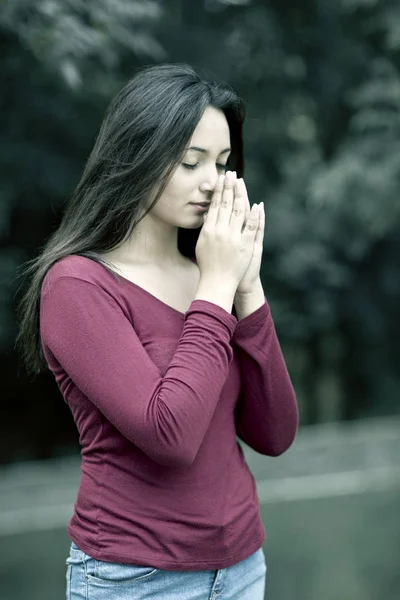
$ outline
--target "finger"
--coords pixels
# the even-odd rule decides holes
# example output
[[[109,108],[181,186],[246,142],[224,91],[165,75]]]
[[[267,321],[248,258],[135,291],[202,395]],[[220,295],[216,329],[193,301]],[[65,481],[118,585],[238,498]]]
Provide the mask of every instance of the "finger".
[[[249,217],[251,208],[249,200],[246,186],[244,180],[241,178],[237,180],[237,193],[243,198],[245,207],[244,221],[242,225],[242,232],[244,228],[247,221]]]
[[[244,229],[242,233],[242,237],[246,240],[246,239],[255,241],[254,240],[256,236],[259,225],[259,208],[257,204],[253,204],[251,208],[250,214]]]
[[[215,225],[217,219],[222,196],[224,188],[225,175],[220,175],[217,181],[214,191],[211,203],[208,209],[207,216],[207,223]]]
[[[264,204],[262,201],[259,206],[259,221],[258,226],[255,237],[254,244],[256,247],[257,245],[262,252],[263,246],[264,235],[265,225],[265,219]]]
[[[236,173],[231,171],[227,171],[225,178],[225,182],[217,218],[217,223],[222,226],[227,226],[229,225],[234,199],[234,190],[236,179]]]
[[[235,183],[234,194],[234,200],[233,207],[230,219],[230,224],[233,224],[235,226],[242,232],[244,226],[247,204],[247,196],[241,184],[241,180],[237,179]]]

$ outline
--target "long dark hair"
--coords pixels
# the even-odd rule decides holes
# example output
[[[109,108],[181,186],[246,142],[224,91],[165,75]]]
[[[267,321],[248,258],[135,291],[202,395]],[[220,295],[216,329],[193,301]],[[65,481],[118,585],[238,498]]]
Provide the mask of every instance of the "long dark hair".
[[[182,64],[163,64],[143,68],[121,89],[109,106],[80,181],[65,208],[60,225],[45,244],[39,256],[24,264],[22,274],[31,276],[31,280],[18,306],[19,328],[16,344],[23,356],[28,373],[37,374],[47,367],[42,351],[39,326],[40,293],[43,279],[52,265],[67,255],[82,255],[96,261],[113,271],[98,255],[114,248],[129,237],[135,227],[156,204],[176,166],[182,159],[192,135],[207,105],[223,110],[229,126],[232,150],[227,168],[237,171],[239,178],[243,175],[243,155],[242,126],[244,118],[244,106],[242,100],[230,86],[201,78],[192,67]],[[200,229],[178,229],[178,248],[184,256],[193,257]],[[142,215],[144,203],[154,189],[156,184],[159,188],[154,201]]]

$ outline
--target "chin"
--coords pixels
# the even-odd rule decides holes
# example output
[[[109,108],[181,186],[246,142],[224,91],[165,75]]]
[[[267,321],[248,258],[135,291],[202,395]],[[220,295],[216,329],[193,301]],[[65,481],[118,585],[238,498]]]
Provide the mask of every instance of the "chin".
[[[202,227],[203,223],[200,223],[196,224],[191,224],[183,226],[179,226],[180,229],[184,229],[191,230],[198,229]]]
[[[185,218],[185,220],[182,219],[180,223],[177,225],[179,228],[186,229],[199,229],[204,223],[203,217],[200,213],[200,215],[195,215],[191,217],[193,218]]]
[[[187,220],[186,223],[182,223],[178,225],[178,228],[181,229],[193,230],[198,229],[202,227],[204,223],[201,215],[198,217],[191,220]]]

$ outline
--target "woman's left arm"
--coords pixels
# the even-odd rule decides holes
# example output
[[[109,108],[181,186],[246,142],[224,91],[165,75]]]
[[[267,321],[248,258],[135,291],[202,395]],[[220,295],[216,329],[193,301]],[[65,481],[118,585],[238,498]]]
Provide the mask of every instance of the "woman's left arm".
[[[236,406],[235,413],[236,430],[238,437],[254,450],[264,455],[279,456],[289,448],[295,439],[299,418],[296,397],[277,336],[268,303],[262,290],[255,295],[236,299],[234,307],[238,319],[232,340],[235,344],[240,364],[242,384],[241,395]]]

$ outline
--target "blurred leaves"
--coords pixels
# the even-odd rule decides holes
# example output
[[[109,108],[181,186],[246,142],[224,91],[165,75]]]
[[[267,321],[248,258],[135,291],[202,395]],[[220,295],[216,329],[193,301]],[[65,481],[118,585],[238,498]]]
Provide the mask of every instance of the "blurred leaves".
[[[139,1],[109,0],[16,0],[0,3],[0,26],[3,36],[0,74],[2,127],[0,131],[0,177],[0,238],[6,251],[0,266],[0,280],[7,281],[16,264],[33,256],[57,222],[62,206],[76,183],[109,100],[138,65],[160,61],[189,62],[236,87],[247,101],[247,118],[245,123],[246,181],[252,202],[265,201],[266,211],[265,249],[262,270],[263,281],[301,403],[306,407],[318,402],[321,386],[317,378],[328,369],[342,394],[336,412],[343,418],[393,409],[393,389],[400,390],[398,353],[400,289],[400,76],[400,3],[396,0],[299,0],[295,3],[285,0],[206,0],[197,3],[180,0]],[[3,348],[12,342],[10,324],[11,288],[5,286],[0,306]],[[302,412],[305,421],[319,420],[318,408]],[[384,379],[392,383],[384,389],[379,383]]]
[[[38,0],[16,0],[2,4],[0,8],[0,24],[18,35],[22,43],[32,51],[36,57],[58,72],[69,86],[76,89],[83,85],[85,76],[90,75],[92,85],[97,70],[106,69],[108,73],[120,68],[121,55],[126,51],[155,60],[165,59],[165,51],[152,34],[151,27],[160,20],[162,14],[161,3],[154,0]]]
[[[370,78],[355,90],[351,90],[347,95],[353,112],[348,125],[348,135],[343,139],[331,161],[318,170],[310,186],[310,203],[321,208],[333,210],[342,222],[349,221],[369,238],[370,244],[384,237],[400,225],[400,203],[398,198],[400,179],[400,78],[397,69],[388,60],[378,59],[372,62]]]
[[[230,6],[246,6],[252,3],[252,0],[205,0],[205,8],[211,11],[219,11],[224,9]]]

